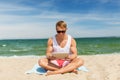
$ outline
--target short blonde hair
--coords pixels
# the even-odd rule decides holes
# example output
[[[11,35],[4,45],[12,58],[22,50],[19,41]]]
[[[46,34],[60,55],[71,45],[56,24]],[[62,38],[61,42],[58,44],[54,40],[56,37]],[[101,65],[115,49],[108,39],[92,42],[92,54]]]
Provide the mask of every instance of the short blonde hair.
[[[56,24],[56,29],[58,27],[63,28],[67,28],[67,24],[63,21],[58,21]]]

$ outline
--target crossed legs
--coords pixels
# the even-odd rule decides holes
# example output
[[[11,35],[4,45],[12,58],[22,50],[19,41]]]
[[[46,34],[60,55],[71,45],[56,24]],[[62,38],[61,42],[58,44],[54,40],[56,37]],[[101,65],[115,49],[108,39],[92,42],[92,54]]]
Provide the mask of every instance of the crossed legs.
[[[39,65],[47,70],[54,71],[59,69],[59,67],[49,62],[50,61],[46,58],[43,58],[39,60],[38,63]]]
[[[48,70],[51,70],[47,72],[47,75],[60,74],[68,72],[76,72],[74,73],[78,72],[76,70],[79,66],[83,65],[83,60],[79,58],[76,58],[70,62],[67,66],[60,68],[57,66],[49,62],[48,59],[44,58],[45,59],[40,59],[38,63],[39,63],[40,66]]]

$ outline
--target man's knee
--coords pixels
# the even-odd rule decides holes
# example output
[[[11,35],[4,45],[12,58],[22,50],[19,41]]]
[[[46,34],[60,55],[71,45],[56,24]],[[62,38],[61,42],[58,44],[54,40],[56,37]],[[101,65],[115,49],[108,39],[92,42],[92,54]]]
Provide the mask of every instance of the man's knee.
[[[84,60],[80,58],[77,59],[78,66],[82,66],[84,64]]]
[[[80,64],[83,65],[84,64],[84,60],[80,58]]]
[[[45,65],[45,59],[39,59],[38,62],[39,65],[41,66]]]
[[[39,66],[40,64],[40,67],[42,62],[40,58],[38,61]]]

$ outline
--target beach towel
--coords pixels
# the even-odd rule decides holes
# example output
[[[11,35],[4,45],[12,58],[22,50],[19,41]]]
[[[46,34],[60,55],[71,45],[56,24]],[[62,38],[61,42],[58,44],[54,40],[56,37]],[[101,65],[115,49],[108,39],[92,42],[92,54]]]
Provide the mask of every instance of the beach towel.
[[[34,73],[41,75],[46,74],[47,70],[43,68],[37,64],[35,64],[32,69],[25,72],[25,74],[29,74]],[[79,67],[77,70],[80,71],[80,70],[86,72],[88,72],[88,69],[84,66]]]
[[[25,72],[25,74],[29,74],[34,73],[41,75],[45,74],[47,71],[48,70],[46,70],[37,64],[35,64],[32,69]]]

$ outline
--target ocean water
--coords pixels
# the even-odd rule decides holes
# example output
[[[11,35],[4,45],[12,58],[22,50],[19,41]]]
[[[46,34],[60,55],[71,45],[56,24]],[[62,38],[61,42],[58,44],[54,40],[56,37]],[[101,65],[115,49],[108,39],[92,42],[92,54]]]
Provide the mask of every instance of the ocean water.
[[[26,56],[33,55],[37,56],[41,55],[45,55],[47,44],[47,39],[19,39],[15,40],[0,40],[0,56]],[[118,53],[119,55],[120,51],[120,38],[118,37],[105,37],[107,38],[103,37],[105,38],[77,38],[75,39],[77,43],[78,54],[81,55],[89,55],[104,54],[113,54]]]

